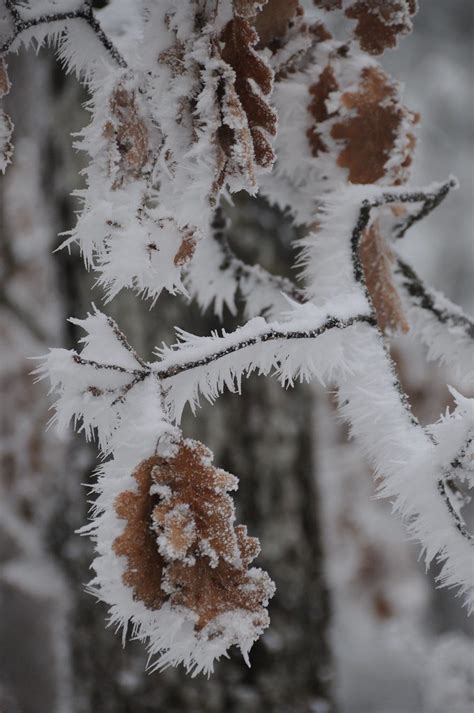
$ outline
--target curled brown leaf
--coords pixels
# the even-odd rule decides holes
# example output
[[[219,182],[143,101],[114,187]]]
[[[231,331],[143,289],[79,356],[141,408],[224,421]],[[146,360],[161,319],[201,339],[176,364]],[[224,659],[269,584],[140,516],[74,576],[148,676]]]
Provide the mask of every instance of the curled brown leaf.
[[[184,439],[177,445],[174,453],[168,457],[154,456],[140,463],[133,475],[137,485],[136,489],[123,492],[116,498],[115,509],[118,517],[126,521],[123,532],[114,540],[113,547],[116,554],[126,558],[126,567],[123,577],[124,584],[132,589],[134,597],[151,609],[160,609],[165,602],[191,610],[196,616],[195,628],[197,632],[223,614],[239,610],[250,613],[255,625],[261,628],[267,625],[269,619],[264,605],[273,592],[273,586],[266,572],[248,567],[259,551],[258,539],[248,536],[245,526],[234,526],[235,515],[233,502],[227,491],[237,488],[237,478],[212,465],[212,456],[204,444]]]

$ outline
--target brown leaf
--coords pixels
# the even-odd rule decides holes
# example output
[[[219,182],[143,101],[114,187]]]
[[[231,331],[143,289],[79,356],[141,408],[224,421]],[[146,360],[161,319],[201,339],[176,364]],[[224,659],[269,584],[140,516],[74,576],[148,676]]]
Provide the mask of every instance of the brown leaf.
[[[253,613],[256,626],[266,626],[268,618],[264,605],[273,593],[273,585],[267,574],[258,569],[247,569],[259,551],[258,539],[249,537],[244,526],[234,526],[234,505],[227,492],[236,488],[237,478],[212,465],[212,454],[202,443],[183,439],[178,445],[175,454],[168,457],[155,456],[142,462],[133,473],[138,490],[123,492],[115,501],[116,514],[126,521],[124,532],[113,543],[114,552],[127,558],[127,567],[123,577],[124,584],[132,589],[135,598],[141,600],[148,609],[160,609],[167,600],[173,605],[186,607],[197,615],[196,630],[200,630],[221,614],[239,609]]]
[[[399,130],[404,118],[413,120],[413,116],[399,103],[395,85],[381,69],[374,67],[366,67],[361,74],[361,80],[357,91],[343,93],[341,100],[342,106],[351,112],[350,116],[334,124],[331,130],[331,135],[334,139],[344,141],[346,146],[340,153],[337,160],[338,165],[349,170],[349,179],[351,183],[366,184],[374,183],[386,174],[385,165],[395,148]]]
[[[165,562],[159,553],[156,543],[156,539],[151,532],[152,512],[157,500],[150,496],[151,478],[151,472],[156,462],[156,458],[151,458],[140,463],[133,475],[137,483],[137,491],[125,491],[118,496],[114,505],[118,517],[128,521],[122,534],[116,538],[113,544],[113,550],[117,555],[127,557],[127,568],[123,576],[123,581],[125,585],[133,590],[134,598],[143,602],[148,609],[159,609],[166,600],[166,595],[161,586]]]
[[[153,481],[157,484],[171,489],[169,497],[164,497],[153,513],[156,533],[161,532],[161,526],[167,513],[178,510],[183,506],[189,507],[195,521],[196,535],[193,543],[198,548],[204,541],[217,557],[233,562],[238,559],[237,542],[233,524],[235,515],[232,499],[227,495],[227,491],[237,487],[237,478],[219,469],[209,463],[211,455],[207,448],[200,443],[191,441],[183,441],[175,457],[167,459],[159,459],[155,465],[152,473]]]
[[[398,36],[408,34],[412,28],[410,16],[417,12],[417,0],[370,0],[357,0],[354,4],[347,8],[345,13],[348,18],[358,20],[354,33],[357,38],[362,49],[370,54],[377,55],[382,54],[386,48],[396,48]]]
[[[143,119],[139,114],[135,94],[121,86],[116,89],[110,101],[111,115],[111,120],[105,125],[103,133],[113,144],[118,153],[118,175],[114,182],[114,188],[120,188],[128,178],[139,178],[149,159],[149,145],[147,128]],[[117,164],[113,157],[111,162]]]
[[[391,266],[394,256],[387,242],[381,234],[377,222],[374,222],[364,233],[359,250],[360,257],[364,271],[366,286],[375,310],[378,326],[384,333],[388,331],[394,333],[400,331],[404,333],[409,332],[409,325],[404,314],[400,297],[394,282]]]
[[[268,615],[262,604],[271,596],[273,588],[268,575],[260,570],[254,570],[250,575],[245,567],[237,569],[221,559],[215,568],[210,568],[202,558],[192,568],[181,562],[173,562],[167,570],[168,586],[174,590],[171,596],[171,602],[177,606],[183,606],[199,614],[195,629],[199,631],[217,617],[230,611],[243,610],[254,613],[254,622],[257,627],[265,627],[268,623]],[[245,527],[239,530],[239,546],[242,550],[255,552],[254,539],[247,537]]]
[[[272,164],[275,157],[272,147],[267,135],[276,135],[277,115],[267,102],[266,98],[272,90],[273,74],[270,68],[253,48],[258,43],[258,35],[248,21],[236,15],[224,28],[220,39],[224,46],[221,52],[221,58],[235,71],[235,91],[248,123],[253,143],[253,151],[256,163],[264,168]],[[252,82],[256,84],[256,88],[252,86]]]
[[[338,89],[338,85],[333,70],[328,64],[321,73],[317,82],[310,86],[309,92],[312,98],[308,108],[316,123],[308,129],[307,134],[311,148],[312,155],[315,157],[321,152],[326,152],[327,148],[318,130],[317,125],[329,118],[326,102],[329,97],[330,93]]]
[[[196,240],[194,232],[190,229],[183,231],[183,238],[179,248],[174,258],[174,265],[179,267],[189,263],[194,254],[196,246]]]
[[[273,51],[280,46],[280,41],[286,34],[290,25],[295,17],[303,12],[298,0],[269,0],[257,15],[254,22],[254,26],[257,32],[259,40],[258,47],[269,47]]]

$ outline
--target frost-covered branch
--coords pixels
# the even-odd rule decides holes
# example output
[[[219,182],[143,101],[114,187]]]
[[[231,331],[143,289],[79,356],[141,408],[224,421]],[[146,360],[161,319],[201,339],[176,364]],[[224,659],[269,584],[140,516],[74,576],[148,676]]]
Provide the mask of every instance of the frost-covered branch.
[[[285,329],[283,324],[269,324],[258,319],[252,320],[245,326],[228,335],[209,337],[195,338],[190,342],[185,342],[184,348],[179,344],[169,350],[162,351],[163,360],[154,371],[161,379],[167,379],[197,368],[211,365],[228,356],[255,346],[261,345],[274,341],[297,340],[312,340],[333,329],[345,329],[359,323],[375,325],[374,318],[368,315],[357,315],[346,319],[330,317],[320,326],[313,328],[295,329],[292,321]],[[195,352],[197,356],[189,358],[189,352]],[[181,362],[181,354],[185,356],[187,360]],[[186,338],[186,334],[180,333]],[[245,369],[251,368],[246,365]]]
[[[313,299],[335,299],[339,289],[351,294],[357,284],[371,308],[371,314],[375,319],[376,313],[367,284],[367,266],[363,265],[360,254],[360,245],[365,231],[369,225],[373,208],[389,204],[422,202],[426,191],[393,190],[389,192],[377,191],[374,187],[369,191],[372,195],[363,198],[364,188],[351,189],[327,206],[325,216],[317,232],[303,240],[303,262],[306,276],[310,284],[309,296]],[[393,402],[390,413],[386,413],[383,422],[390,434],[398,433],[398,447],[402,449],[401,431],[406,430],[409,439],[411,431],[419,443],[420,452],[430,450],[436,443],[430,431],[425,431],[411,413],[408,400],[402,389],[389,355],[378,334],[373,334],[374,354],[378,353],[371,366],[372,373],[369,377],[367,355],[361,358],[366,361],[364,372],[353,362],[360,376],[355,382],[374,379],[378,372],[384,381],[369,400],[373,408],[371,413],[378,412],[380,417],[383,410],[378,393],[387,398],[389,391],[397,401],[400,419],[397,424]],[[402,513],[408,508],[405,489],[406,485],[399,482],[400,472],[391,478],[392,467],[386,459],[389,448],[374,449],[372,430],[355,416],[350,401],[358,401],[358,393],[349,385],[352,397],[341,402],[341,408],[347,416],[353,430],[358,433],[361,444],[366,444],[368,457],[383,477],[383,493],[396,497]],[[458,570],[451,559],[457,546],[454,537],[453,552],[446,555],[445,571],[449,573],[452,566],[457,571],[453,578],[458,577],[460,582],[470,582],[461,562]],[[420,503],[419,512],[411,508],[415,522],[422,522],[428,509]],[[441,504],[446,505],[439,492],[426,482],[424,486],[431,490],[430,503],[438,498]],[[327,273],[334,276],[335,261],[337,261],[338,279],[337,285],[327,280]],[[422,542],[427,541],[423,528],[413,525],[414,530]],[[456,527],[456,532],[467,544],[471,544],[464,531]],[[430,538],[435,531],[435,521],[429,524]],[[442,555],[448,544],[439,545],[437,550]],[[343,379],[339,384],[340,394],[345,391]],[[348,252],[347,236],[350,232],[350,248]],[[474,583],[465,585],[470,592]],[[365,411],[366,405],[361,403],[361,408]],[[369,391],[364,389],[366,400]],[[429,559],[433,556],[427,548]],[[449,507],[445,514],[451,513]],[[354,377],[351,373],[351,384]]]
[[[469,502],[471,498],[464,493],[456,484],[454,477],[465,471],[470,467],[472,473],[472,462],[467,461],[469,449],[472,451],[472,445],[474,440],[474,436],[470,434],[466,442],[454,460],[450,463],[450,467],[444,475],[438,482],[438,489],[454,521],[456,527],[464,538],[474,543],[474,535],[469,531],[463,518],[460,512],[461,507],[465,504]],[[463,479],[467,479],[465,475]]]
[[[357,282],[361,282],[363,272],[359,254],[359,248],[363,233],[369,224],[372,210],[381,206],[398,204],[405,205],[422,203],[422,208],[418,211],[407,216],[401,223],[396,225],[394,229],[394,237],[402,238],[411,226],[428,215],[448,194],[451,189],[456,188],[458,184],[455,179],[450,179],[440,184],[434,184],[426,190],[409,190],[405,188],[388,191],[381,191],[379,195],[372,198],[362,200],[357,221],[352,232],[352,239],[351,243],[353,252],[354,278]]]
[[[442,324],[455,331],[464,333],[467,338],[474,341],[474,319],[462,311],[460,307],[451,302],[446,298],[435,290],[424,285],[420,277],[415,273],[414,269],[398,256],[395,272],[399,279],[399,284],[406,292],[416,306],[431,313],[432,317]]]
[[[301,304],[305,301],[304,291],[296,286],[290,279],[273,274],[258,264],[250,265],[237,257],[229,243],[226,232],[227,222],[221,209],[217,208],[214,215],[209,233],[204,239],[198,242],[192,261],[187,265],[185,273],[185,285],[190,295],[195,298],[202,310],[212,305],[215,314],[222,318],[224,305],[235,315],[237,299],[241,299],[244,306],[244,311],[247,318],[263,315],[271,319],[276,319],[288,306],[288,299]]]
[[[393,233],[395,238],[403,238],[408,230],[416,223],[426,217],[435,209],[436,209],[447,196],[451,190],[458,187],[457,179],[452,178],[436,186],[432,190],[423,191],[418,197],[415,192],[410,199],[401,202],[408,203],[413,203],[422,202],[420,210],[408,213],[402,221],[394,226]]]
[[[411,327],[414,336],[427,346],[427,358],[449,366],[460,380],[468,386],[474,378],[474,320],[457,305],[448,300],[443,294],[425,285],[410,265],[397,256],[394,275],[402,300],[404,310]]]
[[[95,16],[90,2],[84,2],[77,10],[50,13],[46,13],[36,17],[23,18],[14,0],[5,0],[5,4],[11,16],[13,27],[13,31],[0,48],[0,54],[7,53],[19,35],[32,28],[42,25],[50,25],[54,23],[64,23],[67,28],[67,21],[81,20],[85,22],[95,34],[97,38],[110,55],[114,61],[120,68],[127,68],[127,63],[114,44],[103,30]]]
[[[305,303],[305,291],[287,278],[272,274],[259,265],[249,265],[236,256],[229,244],[226,234],[226,222],[222,212],[218,207],[215,213],[210,234],[207,239],[197,246],[194,257],[187,268],[186,286],[204,310],[213,302],[216,313],[221,316],[224,303],[234,314],[236,294],[239,290],[244,302],[246,316],[251,317],[261,314],[276,316],[286,305],[285,296],[298,303]],[[421,208],[407,211],[402,221],[398,221],[391,227],[390,238],[402,238],[411,226],[428,215],[448,194],[451,189],[458,185],[454,178],[442,183],[431,186],[427,189],[408,191],[404,189],[399,192],[384,191],[380,196],[369,201],[370,206],[362,200],[359,214],[353,233],[353,244],[356,269],[359,278],[362,267],[359,258],[359,244],[370,221],[373,209],[396,204],[418,206],[421,202]],[[420,305],[429,308],[426,300]]]
[[[466,442],[466,429],[471,429],[474,417],[472,402],[457,395],[458,410],[439,425],[424,430],[412,416],[381,338],[370,315],[361,314],[355,319],[328,320],[320,308],[307,304],[295,307],[286,324],[269,324],[259,317],[230,335],[203,337],[181,334],[182,341],[173,348],[161,348],[158,362],[137,370],[135,358],[117,335],[118,331],[99,311],[80,324],[89,330],[84,357],[62,350],[52,350],[41,373],[49,375],[59,398],[56,405],[58,423],[65,425],[71,418],[81,418],[87,434],[97,427],[103,452],[124,453],[133,442],[133,453],[137,453],[145,433],[150,432],[151,447],[157,437],[150,414],[150,406],[161,411],[161,418],[179,420],[185,403],[195,407],[201,394],[212,401],[223,389],[240,390],[241,378],[256,370],[262,374],[277,373],[282,383],[291,384],[297,378],[336,382],[341,410],[350,423],[351,430],[381,478],[381,492],[393,499],[396,507],[410,522],[409,528],[426,549],[427,562],[436,557],[445,562],[442,577],[447,584],[459,584],[472,604],[470,576],[471,540],[452,518],[452,511],[438,483],[444,483],[459,455],[460,446]],[[101,351],[104,337],[109,351],[115,354],[114,362],[101,365],[94,356]],[[127,435],[132,412],[135,416],[132,443]],[[105,323],[110,331],[101,336]],[[341,305],[341,313],[349,307]]]

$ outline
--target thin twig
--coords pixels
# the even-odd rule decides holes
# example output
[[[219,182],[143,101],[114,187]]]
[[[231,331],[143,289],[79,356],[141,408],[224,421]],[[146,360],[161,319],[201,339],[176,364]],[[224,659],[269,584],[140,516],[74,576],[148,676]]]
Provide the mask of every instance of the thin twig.
[[[413,303],[418,307],[430,312],[437,321],[450,327],[461,328],[467,337],[474,340],[474,320],[469,316],[461,311],[458,307],[453,305],[453,309],[448,309],[445,305],[441,308],[437,304],[435,291],[425,286],[422,281],[411,266],[398,257],[395,273],[401,276],[400,285],[405,291]]]
[[[100,42],[117,64],[123,68],[127,68],[127,63],[114,44],[103,30],[96,18],[90,3],[86,3],[80,8],[74,11],[69,11],[45,14],[36,18],[24,19],[21,16],[15,4],[12,0],[5,0],[6,7],[10,13],[14,27],[11,35],[0,48],[0,54],[7,53],[15,40],[22,32],[36,26],[68,20],[82,20],[86,22],[93,31]]]
[[[405,220],[395,225],[393,231],[394,237],[397,239],[403,238],[406,232],[417,222],[428,216],[444,199],[449,193],[451,189],[456,188],[458,184],[454,179],[450,179],[442,184],[432,193],[424,193],[424,198],[420,198],[422,205],[421,209],[416,213],[408,215]],[[402,201],[405,202],[418,202],[415,200]]]
[[[334,317],[329,318],[325,323],[316,329],[310,330],[279,331],[272,327],[258,335],[246,339],[238,343],[223,347],[201,358],[180,364],[170,365],[164,368],[158,364],[154,371],[160,379],[167,379],[193,369],[207,365],[238,351],[260,343],[278,340],[284,341],[294,339],[315,339],[331,329],[345,329],[357,323],[364,323],[373,326],[374,322],[373,317],[364,315],[358,315],[346,320],[341,320]]]
[[[385,204],[396,203],[407,203],[424,202],[424,207],[418,215],[420,219],[429,213],[435,206],[439,204],[451,189],[457,185],[455,181],[451,179],[430,195],[419,191],[400,193],[383,193],[381,197],[373,200],[364,200],[361,205],[357,222],[353,230],[351,237],[352,258],[354,279],[362,286],[368,301],[372,308],[372,316],[375,317],[375,311],[366,284],[364,271],[360,260],[359,247],[363,233],[369,223],[372,209]],[[470,542],[474,543],[474,538],[467,529],[463,520],[454,507],[447,492],[448,485],[446,476],[438,481],[438,490],[455,522],[456,527],[462,536]],[[411,412],[408,398],[396,374],[396,370],[390,355],[386,349],[386,357],[394,378],[394,384],[400,396],[401,402],[406,411],[408,417],[414,426],[422,428],[419,422]],[[405,232],[416,220],[407,220]],[[432,434],[427,434],[432,442],[436,442]],[[435,311],[434,304],[430,304],[431,312]],[[381,333],[375,322],[374,329]],[[397,236],[400,237],[400,230]]]
[[[401,238],[413,224],[428,215],[448,194],[451,189],[457,187],[457,182],[452,178],[442,184],[435,190],[430,193],[418,190],[414,191],[395,192],[385,191],[378,197],[371,200],[367,199],[362,201],[357,222],[353,230],[351,240],[354,275],[356,282],[364,282],[363,270],[359,254],[359,245],[364,231],[369,223],[372,209],[386,205],[399,203],[403,204],[422,203],[423,207],[417,214],[409,215],[404,222],[394,227],[394,234],[395,238]]]
[[[126,338],[125,334],[121,331],[116,322],[109,316],[106,317],[107,322],[113,331],[117,339],[124,348],[131,353],[133,357],[144,369],[149,369],[146,363],[129,343]]]
[[[138,375],[129,383],[122,387],[121,392],[122,392],[111,404],[112,407],[119,403],[123,403],[126,398],[128,394],[137,384],[142,382],[145,378],[151,374],[151,370],[144,371],[139,375]]]
[[[73,354],[73,361],[77,364],[85,366],[90,366],[97,369],[103,369],[116,371],[137,376],[142,374],[143,370],[128,369],[119,365],[113,364],[106,364],[92,360],[86,359],[82,357],[77,354]]]
[[[462,536],[474,544],[474,535],[469,531],[463,518],[460,513],[453,504],[448,492],[450,489],[457,497],[461,496],[465,500],[467,499],[465,495],[459,491],[453,480],[453,473],[456,469],[463,468],[463,462],[471,445],[474,437],[470,436],[458,454],[451,463],[449,469],[438,482],[438,490],[446,504],[449,512],[454,521],[456,527]]]
[[[274,275],[259,265],[252,266],[237,257],[230,246],[228,239],[225,233],[226,222],[223,216],[221,208],[217,208],[215,214],[211,227],[213,229],[212,234],[213,238],[222,254],[222,261],[219,267],[221,271],[230,271],[238,287],[244,279],[253,279],[261,284],[267,284],[277,291],[286,295],[296,302],[302,304],[306,301],[304,291],[299,288],[288,278],[278,275]]]

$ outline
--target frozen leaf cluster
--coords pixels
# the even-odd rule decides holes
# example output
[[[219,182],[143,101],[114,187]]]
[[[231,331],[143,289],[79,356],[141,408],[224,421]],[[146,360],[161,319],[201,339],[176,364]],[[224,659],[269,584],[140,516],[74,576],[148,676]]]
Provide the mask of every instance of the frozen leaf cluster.
[[[237,301],[243,302],[246,321],[233,331],[198,336],[177,330],[177,343],[156,348],[152,362],[142,359],[113,320],[97,309],[74,323],[86,330],[80,350],[51,349],[37,372],[50,380],[55,399],[55,420],[62,429],[71,423],[89,439],[97,438],[103,460],[97,474],[92,522],[84,528],[97,547],[91,591],[108,604],[110,621],[146,641],[155,667],[183,663],[190,672],[211,672],[214,662],[236,643],[245,655],[269,622],[265,607],[274,590],[269,576],[251,565],[259,545],[236,520],[230,493],[237,479],[214,466],[206,446],[183,438],[179,424],[186,405],[196,412],[202,399],[213,401],[225,390],[239,392],[248,374],[273,375],[285,386],[314,379],[337,388],[340,413],[377,476],[381,494],[388,497],[422,547],[427,562],[440,562],[440,584],[457,587],[471,609],[474,604],[472,569],[473,537],[462,515],[472,481],[473,400],[455,393],[456,408],[438,423],[423,427],[412,414],[389,353],[390,336],[408,331],[428,347],[428,358],[457,363],[468,387],[472,378],[474,323],[462,310],[425,285],[397,253],[397,242],[420,220],[436,208],[457,184],[453,179],[420,189],[408,186],[418,117],[403,105],[400,87],[373,58],[409,31],[417,3],[408,1],[338,0],[314,3],[316,22],[300,2],[224,0],[218,3],[195,0],[144,1],[129,6],[113,1],[100,13],[79,0],[42,0],[36,3],[4,3],[1,32],[3,54],[31,44],[53,43],[67,70],[75,71],[90,91],[90,121],[75,143],[88,157],[77,223],[64,243],[77,244],[109,300],[126,287],[155,303],[163,289],[195,298],[203,309],[211,305],[220,318],[225,307],[237,314]],[[287,212],[304,234],[297,244],[298,283],[241,261],[228,244],[222,208],[231,193],[242,190],[263,196]],[[333,38],[323,22],[328,11],[340,11],[355,22],[355,43]],[[4,166],[10,158],[9,122],[3,119]],[[4,63],[0,75],[0,91],[9,91]]]

